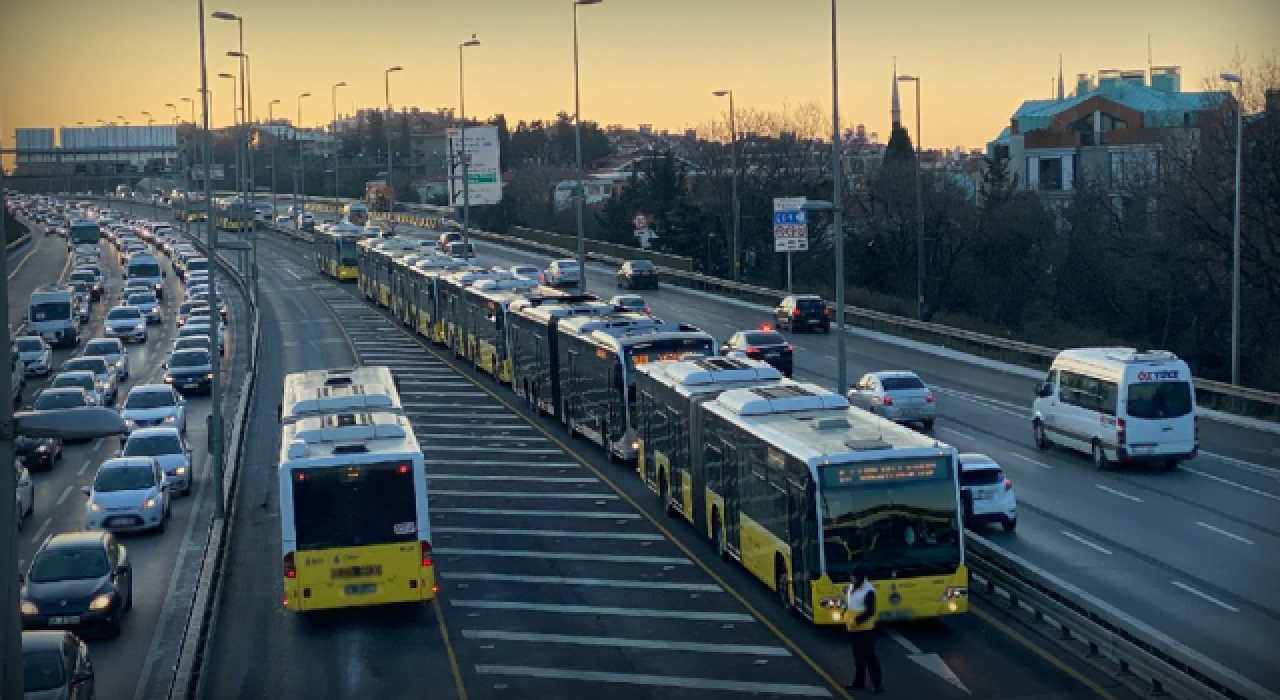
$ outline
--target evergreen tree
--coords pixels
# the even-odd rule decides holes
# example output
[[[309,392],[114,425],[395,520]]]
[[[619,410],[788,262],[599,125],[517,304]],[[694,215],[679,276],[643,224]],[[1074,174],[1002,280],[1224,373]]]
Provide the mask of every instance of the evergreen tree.
[[[897,125],[893,129],[883,157],[884,165],[913,163],[915,158],[914,148],[910,136],[904,127]]]

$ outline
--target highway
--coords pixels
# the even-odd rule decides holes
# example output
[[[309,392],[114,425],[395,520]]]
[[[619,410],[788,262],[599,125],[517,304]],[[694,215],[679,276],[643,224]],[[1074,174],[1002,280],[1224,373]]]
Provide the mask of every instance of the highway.
[[[514,396],[406,334],[395,322],[357,297],[355,285],[338,285],[315,274],[309,247],[282,236],[262,234],[263,355],[236,504],[236,526],[201,680],[201,698],[268,697],[348,698],[353,697],[559,698],[608,696],[621,698],[790,697],[846,697],[851,668],[847,639],[842,630],[819,630],[780,611],[773,594],[737,566],[718,561],[708,544],[664,515],[631,470],[611,464],[585,443],[567,442],[557,426],[514,405]],[[335,612],[304,617],[285,612],[280,602],[280,549],[275,480],[279,432],[274,416],[285,372],[356,363],[389,364],[401,379],[403,399],[426,453],[440,594],[438,605]],[[962,698],[979,697],[1134,698],[1129,689],[1070,655],[1039,644],[1036,632],[977,601],[971,615],[896,627],[878,642],[890,697]]]
[[[163,534],[119,535],[120,542],[128,549],[134,569],[135,606],[125,617],[121,636],[114,639],[89,638],[98,698],[145,698],[166,696],[195,584],[193,563],[197,563],[212,515],[206,445],[206,418],[210,410],[209,398],[193,397],[187,402],[188,441],[193,450],[193,491],[189,497],[174,500],[170,519]],[[120,448],[117,438],[105,438],[82,444],[65,444],[62,460],[49,472],[32,470],[36,508],[16,540],[23,570],[43,539],[51,534],[84,529],[84,498],[80,487],[91,485],[98,466]],[[36,286],[59,280],[68,261],[65,238],[36,235],[32,244],[10,256],[9,312],[16,325],[26,311],[27,297]],[[163,382],[162,367],[175,334],[172,318],[182,298],[182,286],[170,269],[165,288],[166,321],[162,327],[152,326],[146,345],[127,345],[132,370],[128,380],[121,383],[117,405],[134,385]],[[119,297],[121,270],[115,249],[104,238],[102,261],[108,289],[93,309],[92,323],[82,327],[80,347],[89,339],[102,336],[102,317]],[[219,288],[232,292],[227,352],[222,364],[223,378],[243,373],[248,354],[240,344],[243,303],[225,277]],[[49,380],[30,377],[23,395],[26,402]],[[71,349],[55,350],[55,367],[73,355]],[[227,405],[234,406],[236,396],[229,396]],[[162,267],[169,268],[168,260],[161,255]]]

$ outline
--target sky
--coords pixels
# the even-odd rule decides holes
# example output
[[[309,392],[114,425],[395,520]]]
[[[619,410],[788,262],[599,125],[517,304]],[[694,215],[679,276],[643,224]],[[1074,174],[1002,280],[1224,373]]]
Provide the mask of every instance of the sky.
[[[1022,100],[1050,98],[1061,54],[1069,93],[1076,73],[1147,67],[1149,34],[1154,65],[1181,65],[1184,89],[1197,89],[1207,77],[1230,67],[1237,52],[1250,61],[1280,54],[1280,0],[1077,0],[1069,4],[1042,0],[838,0],[840,118],[845,129],[860,123],[887,140],[894,56],[900,72],[921,75],[923,144],[926,148],[981,147],[999,133]],[[251,57],[254,115],[265,119],[268,101],[280,99],[274,114],[295,119],[302,91],[302,124],[317,125],[333,117],[331,84],[341,81],[337,111],[384,104],[384,70],[398,64],[404,71],[391,75],[391,102],[428,109],[458,106],[459,43],[476,34],[482,45],[465,50],[466,111],[475,118],[504,112],[511,123],[573,111],[573,6],[570,0],[205,0],[206,14],[219,10],[244,15],[244,48]],[[816,101],[828,112],[831,104],[830,2],[824,0],[607,0],[579,9],[581,107],[583,120],[678,131],[724,116],[728,103],[711,95],[713,89],[734,89],[737,108],[769,111]],[[196,97],[200,81],[197,0],[0,0],[0,142],[12,148],[14,128],[95,125],[98,119],[146,124],[145,109],[161,123],[174,118],[166,103],[179,104],[183,120],[191,116],[181,97]],[[236,67],[225,51],[238,49],[235,22],[208,20],[205,27],[215,126],[231,121],[230,81],[214,77]],[[914,88],[902,91],[904,122],[914,124]]]

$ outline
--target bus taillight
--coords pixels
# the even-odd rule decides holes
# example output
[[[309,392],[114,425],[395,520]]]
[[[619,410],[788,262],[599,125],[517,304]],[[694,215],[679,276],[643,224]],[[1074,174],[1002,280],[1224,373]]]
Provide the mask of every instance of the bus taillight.
[[[291,552],[284,555],[283,560],[283,569],[284,577],[288,579],[292,579],[296,578],[295,556],[293,552]]]
[[[431,544],[427,541],[420,541],[421,565],[424,568],[430,568],[433,564],[431,555],[432,553],[432,549]]]

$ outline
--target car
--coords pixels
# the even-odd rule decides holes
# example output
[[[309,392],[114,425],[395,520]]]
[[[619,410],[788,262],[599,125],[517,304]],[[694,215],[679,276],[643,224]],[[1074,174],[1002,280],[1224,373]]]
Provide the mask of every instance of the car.
[[[205,335],[178,337],[174,342],[171,352],[188,349],[201,349],[207,352],[211,350],[211,342],[207,334]]]
[[[66,630],[23,630],[21,640],[24,700],[87,700],[95,697],[95,678],[88,647],[79,637]]]
[[[1016,496],[1012,482],[998,463],[986,455],[977,453],[962,453],[958,455],[959,475],[964,522],[966,528],[998,522],[1006,533],[1015,531],[1017,524]]]
[[[460,231],[442,232],[437,239],[437,247],[442,251],[447,251],[449,245],[456,242],[464,242],[464,236]]]
[[[90,370],[82,370],[80,371],[64,371],[55,375],[49,387],[53,389],[66,388],[82,388],[90,395],[91,405],[100,406],[106,405],[105,400],[95,374]]]
[[[146,318],[147,324],[158,324],[163,322],[163,310],[153,291],[144,291],[130,294],[126,301],[126,305],[138,308]]]
[[[173,426],[185,435],[186,427],[185,399],[169,384],[142,384],[132,388],[120,406],[120,413],[125,422],[125,428],[127,432],[137,428],[157,426]]]
[[[184,301],[179,307],[176,319],[176,325],[180,328],[184,326],[192,312],[198,309],[203,309],[206,311],[210,311],[209,307],[206,301]]]
[[[561,259],[552,261],[543,273],[542,283],[555,287],[580,285],[582,280],[582,270],[577,261],[572,259]]]
[[[202,349],[187,349],[173,352],[167,362],[162,365],[165,370],[164,381],[184,395],[194,393],[211,394],[213,373],[215,370],[214,363],[209,352]],[[187,325],[182,331],[189,330],[193,326]]]
[[[63,373],[81,370],[88,370],[93,372],[105,405],[110,405],[114,403],[118,394],[118,379],[113,365],[108,363],[104,357],[97,356],[83,357],[71,358],[62,365],[61,372]]]
[[[119,338],[95,338],[88,342],[80,355],[84,357],[102,357],[116,372],[119,381],[127,380],[130,375],[129,355]]]
[[[127,549],[110,532],[90,531],[60,533],[48,536],[35,553],[27,571],[21,578],[21,613],[23,629],[97,629],[117,637],[121,631],[123,618],[133,604],[133,572]]]
[[[33,513],[34,505],[34,486],[27,467],[22,464],[14,462],[16,493],[16,527],[20,530],[25,519]]]
[[[91,486],[82,487],[82,491],[88,498],[85,505],[85,529],[124,532],[152,530],[162,534],[170,511],[169,485],[157,459],[147,456],[131,456],[109,459],[100,465]]]
[[[24,368],[24,374],[31,376],[47,376],[52,370],[52,349],[40,335],[19,336],[14,343]]]
[[[62,388],[45,388],[37,394],[31,406],[31,410],[38,411],[89,407],[95,405],[90,394],[80,387],[66,387]]]
[[[616,295],[611,298],[608,303],[612,305],[623,309],[629,312],[647,314],[651,312],[649,307],[643,297],[637,295],[630,294],[626,295]]]
[[[32,469],[40,468],[46,470],[51,470],[56,462],[62,459],[62,449],[61,442],[58,438],[45,437],[41,438],[18,435],[15,439],[15,456],[23,460],[28,467]]]
[[[510,267],[509,271],[516,276],[537,280],[540,274],[540,270],[534,265],[519,264]]]
[[[95,302],[101,299],[102,286],[101,281],[97,278],[92,270],[87,268],[76,268],[68,278],[69,282],[84,282],[88,288],[91,302]]]
[[[178,332],[178,338],[197,336],[209,337],[210,333],[210,326],[207,324],[198,324],[188,319],[188,323],[181,328]],[[218,338],[218,353],[220,357],[225,353],[225,332],[220,326]]]
[[[121,290],[120,301],[122,305],[127,305],[127,301],[130,296],[141,293],[153,292],[153,289],[148,282],[141,280],[129,280]]]
[[[648,260],[633,260],[624,262],[617,272],[617,287],[624,289],[659,289],[659,275],[656,265]]]
[[[118,457],[147,457],[155,459],[171,491],[180,496],[185,496],[190,493],[192,482],[191,449],[184,439],[176,426],[159,426],[155,427],[137,428],[130,432],[122,449],[116,453]]]
[[[84,290],[76,289],[77,285],[83,286],[83,283],[74,283],[71,285],[74,295],[74,307],[80,324],[87,324],[91,318],[91,306],[88,292],[86,287]]]
[[[774,310],[774,319],[777,329],[797,332],[803,329],[816,329],[826,333],[830,333],[830,311],[824,300],[816,295],[787,295]]]
[[[779,333],[773,330],[760,329],[735,332],[720,348],[720,354],[725,356],[735,353],[743,353],[749,358],[766,362],[788,377],[792,377],[794,364],[794,346]]]
[[[934,394],[922,380],[913,372],[901,370],[869,372],[847,391],[847,398],[853,406],[872,412],[899,423],[921,423],[926,430],[932,429],[936,418],[937,406]]]
[[[104,320],[104,335],[109,338],[118,338],[124,341],[132,340],[141,343],[146,343],[148,336],[146,319],[141,311],[135,307],[125,306],[119,306],[109,310]]]

